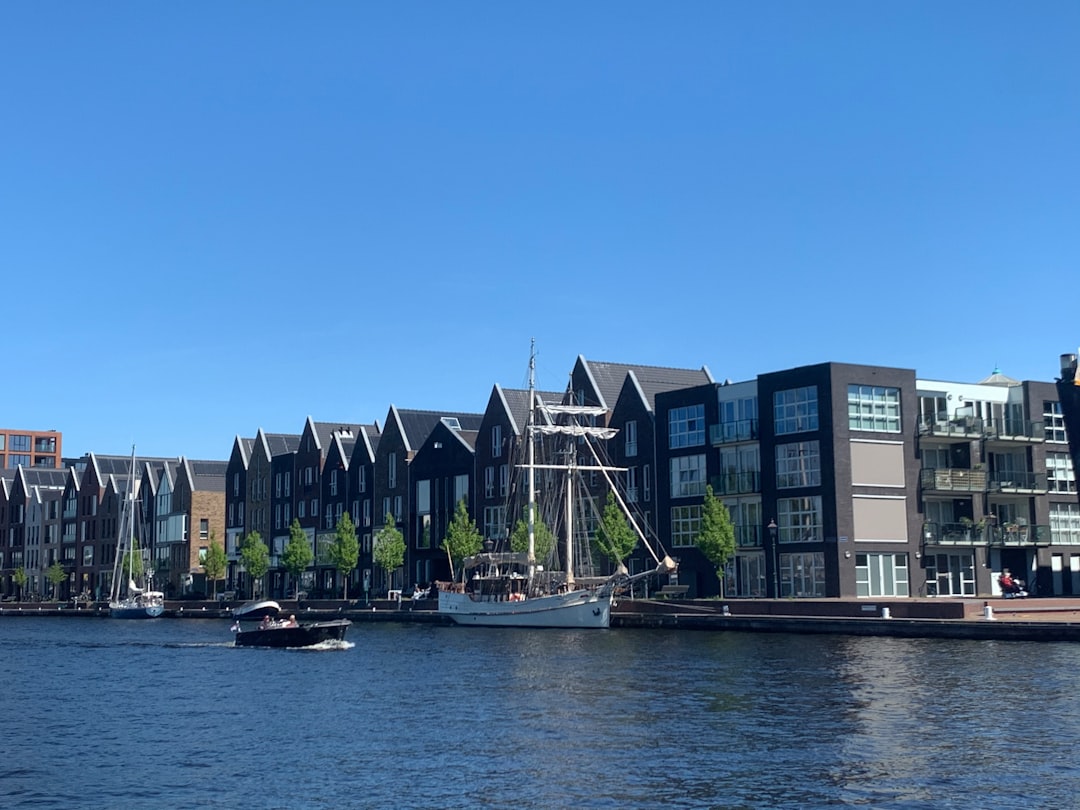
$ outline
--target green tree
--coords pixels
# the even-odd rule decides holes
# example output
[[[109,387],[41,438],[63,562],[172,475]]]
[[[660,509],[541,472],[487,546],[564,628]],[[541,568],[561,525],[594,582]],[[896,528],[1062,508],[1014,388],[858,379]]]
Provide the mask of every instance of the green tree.
[[[723,569],[725,564],[735,551],[735,534],[728,509],[713,493],[712,486],[707,486],[702,508],[701,526],[695,544],[714,567],[717,576],[721,584],[721,595],[723,595]]]
[[[20,602],[23,597],[23,590],[28,580],[28,576],[24,568],[20,566],[13,573],[12,579],[18,590],[17,598]]]
[[[334,539],[325,547],[325,559],[338,570],[343,579],[344,585],[344,598],[348,600],[348,578],[358,564],[359,544],[354,524],[348,512],[345,512],[337,523]]]
[[[638,543],[638,538],[613,494],[610,490],[607,495],[604,511],[598,527],[596,540],[600,551],[610,560],[617,565],[623,562],[633,551]]]
[[[294,518],[289,528],[289,539],[281,554],[281,563],[290,574],[295,584],[294,589],[299,599],[299,591],[302,573],[314,562],[314,556],[304,531],[301,527],[298,520]]]
[[[45,572],[45,578],[53,587],[53,596],[55,600],[59,601],[59,585],[67,579],[68,575],[62,564],[58,561],[54,561]]]
[[[245,568],[253,580],[259,581],[266,575],[270,567],[270,556],[268,548],[257,531],[253,531],[246,535],[241,545],[240,555]]]
[[[144,572],[143,562],[139,543],[137,538],[132,535],[130,550],[124,553],[121,566],[121,571],[124,577],[127,577],[137,582],[139,578],[143,576]]]
[[[216,599],[216,582],[224,578],[227,566],[227,556],[221,544],[217,542],[215,533],[211,531],[207,550],[201,565],[208,579],[212,584],[212,598]]]
[[[406,549],[402,532],[396,528],[394,516],[388,512],[385,518],[384,525],[375,535],[373,539],[373,557],[375,562],[386,571],[388,584],[393,573],[403,565]]]
[[[457,503],[454,516],[447,530],[447,534],[440,547],[446,552],[450,563],[451,578],[454,579],[454,560],[462,560],[466,557],[478,553],[483,546],[483,539],[476,525],[470,517],[463,497]]]
[[[555,536],[543,521],[537,520],[534,525],[534,560],[539,561],[545,561],[550,558],[556,542]],[[511,552],[524,553],[528,551],[528,526],[526,521],[522,519],[517,522],[511,534],[510,541]]]

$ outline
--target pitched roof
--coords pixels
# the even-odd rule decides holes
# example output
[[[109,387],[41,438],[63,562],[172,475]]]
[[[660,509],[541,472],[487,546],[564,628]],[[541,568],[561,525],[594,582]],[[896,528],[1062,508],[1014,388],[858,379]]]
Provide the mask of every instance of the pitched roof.
[[[419,449],[436,425],[445,420],[448,426],[455,427],[450,420],[456,420],[457,429],[467,431],[478,431],[484,415],[471,413],[455,413],[399,409],[392,405],[391,410],[392,417],[397,419],[407,451],[414,451]]]
[[[584,356],[579,356],[579,361],[591,380],[601,400],[600,404],[609,410],[614,406],[628,373],[632,371],[650,407],[654,407],[655,394],[659,392],[693,387],[714,381],[706,365],[697,370],[585,360]]]
[[[992,374],[978,383],[981,385],[990,385],[1004,387],[1013,387],[1021,385],[1021,382],[1005,375],[1001,373],[999,369],[995,368]]]
[[[523,428],[527,424],[530,407],[528,399],[529,393],[527,389],[504,389],[496,384],[496,389],[500,396],[507,412],[510,417],[514,434],[518,436],[522,436]],[[557,392],[534,391],[535,395],[544,403],[559,403],[565,394]]]

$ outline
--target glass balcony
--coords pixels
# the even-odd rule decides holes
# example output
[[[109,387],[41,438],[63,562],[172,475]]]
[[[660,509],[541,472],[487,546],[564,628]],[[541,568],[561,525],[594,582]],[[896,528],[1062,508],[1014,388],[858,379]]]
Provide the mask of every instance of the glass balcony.
[[[993,419],[986,420],[984,434],[988,441],[1017,442],[1041,442],[1045,440],[1045,424],[1040,421],[1035,421],[1015,419]]]
[[[1046,475],[1042,473],[1008,471],[996,472],[989,474],[989,489],[994,492],[1011,493],[1020,492],[1045,494],[1047,490]]]
[[[713,446],[737,442],[754,441],[759,439],[758,420],[753,419],[726,422],[710,426],[710,441]]]
[[[762,546],[762,527],[755,525],[734,525],[736,545],[741,548]]]
[[[984,435],[984,420],[973,417],[961,417],[953,419],[932,419],[920,418],[918,427],[920,436],[929,436],[947,438],[977,438]]]
[[[761,492],[760,479],[760,471],[740,472],[727,473],[711,477],[710,481],[714,494],[718,496],[757,493]]]

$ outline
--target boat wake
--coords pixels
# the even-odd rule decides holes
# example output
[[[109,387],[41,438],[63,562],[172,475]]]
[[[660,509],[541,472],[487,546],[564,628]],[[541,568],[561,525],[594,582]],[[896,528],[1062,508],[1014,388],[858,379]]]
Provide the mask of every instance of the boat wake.
[[[327,640],[313,645],[288,647],[276,647],[252,645],[236,645],[235,642],[225,642],[221,644],[208,644],[200,646],[218,646],[235,647],[243,649],[280,649],[295,652],[315,652],[338,651],[351,649],[356,646],[354,643],[343,640]]]

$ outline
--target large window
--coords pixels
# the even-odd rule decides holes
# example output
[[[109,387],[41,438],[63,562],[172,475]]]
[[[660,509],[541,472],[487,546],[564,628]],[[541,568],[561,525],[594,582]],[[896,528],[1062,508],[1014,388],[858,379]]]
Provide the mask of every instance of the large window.
[[[1051,535],[1051,542],[1055,544],[1074,545],[1080,545],[1080,504],[1072,503],[1051,503],[1049,516]]]
[[[1047,467],[1048,489],[1052,492],[1077,492],[1075,474],[1068,454],[1063,453],[1047,452]]]
[[[701,505],[671,507],[671,539],[673,547],[686,547],[695,545],[696,540],[701,528]]]
[[[778,540],[782,543],[820,542],[823,537],[820,495],[808,497],[779,499],[777,505]]]
[[[776,486],[780,489],[813,486],[819,486],[821,482],[820,441],[814,440],[780,445],[776,445],[776,463],[777,475]]]
[[[676,408],[669,411],[669,448],[674,449],[704,445],[705,439],[704,404],[700,404],[691,406]]]
[[[638,451],[637,423],[634,419],[626,422],[624,429],[625,447],[625,455],[628,457],[633,457],[637,455]]]
[[[675,498],[699,496],[705,494],[706,482],[706,466],[704,453],[698,455],[674,457],[670,459],[671,469],[671,497]]]
[[[820,552],[806,553],[784,553],[779,555],[779,568],[781,597],[822,597],[826,596],[824,554]]]
[[[1054,401],[1043,401],[1043,416],[1045,428],[1045,439],[1049,442],[1065,443],[1067,439],[1066,431],[1060,402]]]
[[[898,388],[858,385],[848,385],[848,403],[849,427],[853,430],[878,432],[899,433],[901,429],[900,392]]]
[[[818,418],[818,398],[816,385],[800,388],[774,392],[774,415],[776,435],[782,435],[817,430],[819,425]]]
[[[484,538],[492,540],[500,540],[506,537],[506,506],[489,506],[484,508]]]
[[[909,596],[907,554],[860,553],[856,555],[855,577],[856,581],[856,595],[860,597]]]
[[[421,480],[417,482],[416,502],[416,510],[418,514],[429,514],[431,510],[431,479],[426,480]]]

